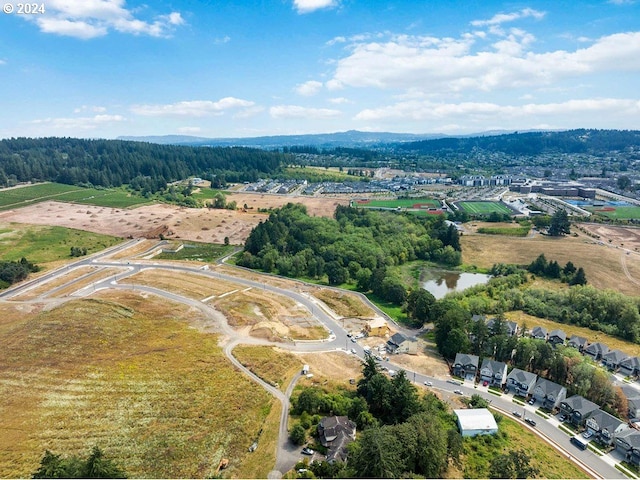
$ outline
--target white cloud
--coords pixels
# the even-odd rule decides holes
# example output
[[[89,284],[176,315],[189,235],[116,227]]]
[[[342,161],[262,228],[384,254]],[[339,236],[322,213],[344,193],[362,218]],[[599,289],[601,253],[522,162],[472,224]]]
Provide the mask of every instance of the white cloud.
[[[479,46],[477,36],[465,35],[458,39],[421,36],[396,35],[383,42],[354,43],[346,56],[337,62],[333,77],[324,84],[330,90],[352,87],[370,87],[384,89],[411,89],[434,93],[462,92],[472,90],[491,91],[533,86],[544,87],[562,79],[582,76],[593,72],[640,71],[640,32],[619,33],[603,37],[576,51],[558,50],[538,53],[531,51],[530,46],[534,41],[533,36],[519,29],[512,29],[493,43]]]
[[[242,108],[248,108],[254,106],[254,102],[231,97],[225,97],[216,102],[206,100],[188,101],[184,101],[171,104],[147,105],[135,105],[131,107],[131,111],[136,114],[146,116],[189,116],[193,117],[214,116],[223,115],[226,110]]]
[[[295,90],[298,95],[305,96],[313,96],[317,94],[321,90],[323,85],[322,82],[312,80],[296,86]]]
[[[546,13],[529,8],[525,8],[517,12],[506,14],[503,13],[494,15],[491,19],[485,20],[475,20],[471,22],[471,25],[476,26],[493,26],[515,21],[523,18],[532,17],[538,20],[543,19]]]
[[[179,12],[172,12],[166,15],[160,15],[148,21],[136,18],[131,10],[127,9],[125,0],[48,0],[45,14],[33,16],[25,16],[34,21],[43,33],[50,33],[84,39],[89,39],[106,35],[110,30],[137,35],[147,35],[157,37],[165,37],[170,35],[174,28],[184,24],[184,20]]]
[[[311,108],[293,105],[278,105],[270,108],[269,112],[272,118],[279,119],[295,118],[314,119],[325,119],[334,118],[340,116],[341,112],[337,110],[318,108]]]
[[[201,128],[199,127],[185,126],[184,127],[180,127],[178,128],[178,132],[188,134],[196,133],[200,133],[201,132]]]
[[[91,130],[111,124],[126,121],[125,117],[118,115],[112,115],[102,114],[91,117],[51,118],[39,119],[31,121],[31,124],[43,127],[53,130],[76,131],[82,131]]]
[[[563,118],[574,118],[573,127],[580,124],[588,113],[590,118],[611,118],[630,119],[640,115],[640,101],[633,99],[599,98],[595,99],[579,99],[556,103],[531,103],[520,105],[501,105],[490,102],[439,103],[430,101],[408,101],[373,109],[362,110],[354,118],[360,121],[393,121],[410,120],[414,122],[437,121],[444,121],[458,125],[486,125],[487,120],[495,122],[498,118],[503,124],[500,128],[506,128],[513,125],[517,128],[539,122],[540,118],[549,117],[554,121]]]
[[[333,98],[330,98],[329,101],[330,103],[338,105],[341,104],[346,104],[353,103],[352,101],[344,97],[337,97]]]
[[[215,44],[225,44],[231,41],[231,37],[227,35],[224,35],[226,36],[220,38],[216,38],[214,41]]]
[[[321,9],[330,8],[337,6],[337,2],[334,0],[294,0],[294,6],[298,13],[301,14],[310,13],[317,10]]]
[[[74,109],[74,113],[79,114],[77,113],[89,112],[98,113],[102,113],[106,112],[107,108],[100,106],[94,106],[82,105],[81,107]]]

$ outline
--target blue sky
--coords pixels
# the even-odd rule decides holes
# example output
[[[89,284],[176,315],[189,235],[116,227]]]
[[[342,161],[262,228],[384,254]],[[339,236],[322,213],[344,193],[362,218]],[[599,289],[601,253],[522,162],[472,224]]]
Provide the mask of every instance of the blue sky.
[[[640,0],[567,1],[498,1],[258,0],[236,1],[159,0],[146,3],[132,0],[43,0],[45,13],[17,14],[17,2],[12,13],[0,13],[0,138],[19,136],[58,136],[115,138],[120,135],[184,134],[208,137],[233,137],[334,132],[349,130],[461,134],[495,130],[590,128],[640,129]]]

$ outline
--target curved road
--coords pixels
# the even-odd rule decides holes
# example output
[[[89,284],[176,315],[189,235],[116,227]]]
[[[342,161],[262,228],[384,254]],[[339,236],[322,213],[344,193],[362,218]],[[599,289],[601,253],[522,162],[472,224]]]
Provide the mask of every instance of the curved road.
[[[197,308],[215,321],[227,339],[223,352],[235,366],[279,400],[282,405],[276,466],[268,477],[276,478],[292,468],[299,459],[299,447],[292,445],[288,437],[287,421],[290,395],[300,374],[293,379],[284,393],[259,378],[240,363],[232,354],[233,348],[240,343],[274,345],[298,352],[313,352],[343,350],[347,352],[352,348],[360,358],[364,358],[364,351],[360,345],[351,341],[333,313],[321,302],[310,296],[264,283],[206,269],[177,264],[135,261],[116,261],[105,258],[136,244],[140,240],[133,240],[86,258],[0,293],[0,299],[7,299],[39,286],[74,269],[89,265],[125,269],[122,273],[98,281],[77,291],[74,295],[84,296],[98,290],[112,288],[143,291]],[[229,326],[224,316],[206,303],[157,288],[133,284],[119,285],[118,281],[147,269],[157,269],[193,273],[287,296],[306,307],[316,319],[330,331],[329,339],[324,341],[301,341],[290,343],[280,343],[241,336]],[[430,381],[435,389],[452,396],[453,390],[460,389],[465,395],[479,394],[488,400],[493,407],[507,414],[518,408],[538,421],[536,432],[595,477],[608,478],[619,478],[622,473],[589,450],[579,451],[570,442],[569,437],[558,428],[555,420],[547,421],[536,415],[530,406],[515,406],[509,396],[496,396],[471,385],[460,385],[407,370],[407,377],[420,384]],[[394,369],[398,368],[390,362],[382,361],[381,366]],[[376,312],[380,311],[363,297]],[[158,249],[157,245],[150,250]]]

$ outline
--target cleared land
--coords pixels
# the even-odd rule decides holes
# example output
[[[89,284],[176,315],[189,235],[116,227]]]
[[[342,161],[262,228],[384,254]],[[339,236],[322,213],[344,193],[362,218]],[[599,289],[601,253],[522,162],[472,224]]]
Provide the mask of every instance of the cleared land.
[[[538,235],[526,238],[466,234],[461,237],[463,263],[489,269],[495,263],[529,264],[543,252],[548,260],[557,260],[562,266],[570,260],[577,267],[583,267],[589,283],[599,289],[613,289],[629,295],[638,295],[638,286],[626,276],[620,260],[621,250],[604,245],[600,245],[593,239],[581,233],[576,237],[572,236],[557,238]],[[602,226],[603,242],[609,243],[604,235],[614,235],[618,238],[628,235],[628,229],[617,227]],[[640,255],[632,254],[625,257],[630,272],[636,270],[640,264]],[[630,239],[625,241],[625,248],[632,248]]]
[[[20,223],[11,223],[3,221],[1,212],[0,215],[0,260],[20,260],[23,256],[33,263],[40,264],[71,259],[70,254],[71,247],[87,248],[89,254],[99,251],[118,243],[122,240],[113,236],[93,233],[76,229],[63,228],[59,226],[50,226],[27,225]]]
[[[85,454],[91,446],[98,445],[110,456],[117,458],[131,477],[170,478],[212,477],[221,458],[228,458],[231,464],[225,475],[232,477],[265,477],[275,461],[275,440],[262,442],[251,455],[247,450],[268,418],[271,426],[277,414],[273,399],[264,390],[236,371],[217,346],[217,337],[190,326],[210,323],[197,312],[150,297],[120,292],[99,295],[100,299],[75,301],[46,313],[17,311],[11,306],[0,303],[0,341],[5,347],[0,350],[0,419],[4,431],[0,438],[0,476],[7,478],[26,478],[36,469],[45,449],[67,454]],[[272,427],[267,427],[263,437],[273,436]],[[178,319],[194,319],[193,323]]]
[[[232,352],[233,356],[241,362],[246,367],[263,380],[285,391],[292,377],[301,370],[303,364],[297,356],[276,347],[266,346],[260,346],[238,345]]]
[[[309,215],[313,216],[332,217],[335,211],[336,205],[349,205],[349,198],[326,197],[292,196],[241,192],[226,195],[227,202],[236,201],[238,208],[242,208],[246,204],[249,208],[249,212],[257,211],[258,208],[265,208],[269,209],[278,208],[288,203],[298,203],[305,206]]]
[[[314,289],[312,295],[321,300],[326,304],[337,314],[344,317],[360,317],[371,318],[375,316],[375,312],[356,295],[344,292],[340,292],[328,289]]]
[[[513,211],[503,204],[499,202],[487,201],[460,201],[455,204],[470,214],[488,215],[494,212],[504,214],[508,214],[510,215],[514,213]]]

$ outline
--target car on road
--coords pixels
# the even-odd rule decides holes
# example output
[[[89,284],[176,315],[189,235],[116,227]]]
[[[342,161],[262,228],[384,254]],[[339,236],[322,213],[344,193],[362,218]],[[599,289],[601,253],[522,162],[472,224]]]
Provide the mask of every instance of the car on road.
[[[351,348],[350,351],[352,354],[356,354],[356,350],[353,348]]]
[[[454,393],[459,395],[463,395],[463,392],[461,390],[457,389],[453,391],[455,392]]]
[[[527,417],[525,418],[525,422],[534,427],[536,426],[536,421],[531,418]]]
[[[376,354],[374,358],[378,361],[382,361],[383,360],[381,356],[377,355]]]
[[[535,403],[535,398],[531,398],[528,402],[529,405],[534,405]]]
[[[347,333],[347,337],[351,338],[352,336],[352,334],[351,333]]]
[[[593,436],[593,432],[589,431],[585,431],[582,435],[585,439],[588,439],[592,437]]]
[[[307,455],[312,455],[314,454],[314,450],[310,448],[306,447],[304,447],[301,452],[302,454]]]
[[[516,417],[521,418],[522,416],[522,414],[521,413],[517,411],[513,411],[512,414]]]
[[[354,343],[356,343],[357,339],[356,341],[355,337],[351,337],[351,341]]]
[[[426,381],[425,380],[424,385],[431,387],[433,385],[431,381]]]

